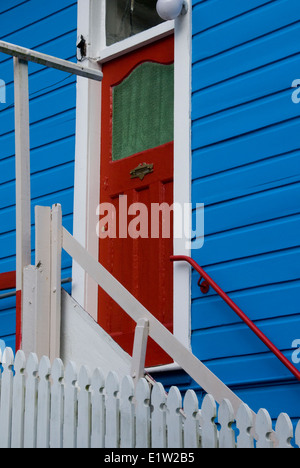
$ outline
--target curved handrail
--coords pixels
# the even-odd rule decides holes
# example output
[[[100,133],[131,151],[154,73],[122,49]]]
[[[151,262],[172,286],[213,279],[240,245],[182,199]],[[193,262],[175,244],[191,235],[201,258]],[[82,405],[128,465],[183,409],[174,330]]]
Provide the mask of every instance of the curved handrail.
[[[295,367],[283,354],[266,336],[232,300],[198,264],[191,258],[187,256],[181,255],[171,256],[170,259],[172,261],[185,261],[189,263],[201,276],[215,291],[247,325],[274,354],[288,369],[299,381],[300,379],[300,373]]]

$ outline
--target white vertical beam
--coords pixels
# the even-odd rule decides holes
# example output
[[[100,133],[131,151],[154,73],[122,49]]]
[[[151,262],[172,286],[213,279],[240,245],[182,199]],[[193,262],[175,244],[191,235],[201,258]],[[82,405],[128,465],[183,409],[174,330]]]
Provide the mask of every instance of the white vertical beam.
[[[25,267],[24,272],[22,306],[23,313],[22,330],[22,349],[27,357],[31,352],[37,352],[36,339],[37,334],[36,331],[36,327],[37,319],[36,315],[37,311],[36,306],[37,273],[37,269],[32,265],[28,265],[30,266]]]
[[[29,101],[28,78],[28,63],[18,58],[14,58],[14,77],[15,99],[15,147],[16,169],[16,288],[18,291],[22,290],[23,284],[23,271],[24,267],[31,264],[31,226],[30,171],[30,153],[29,130]]]
[[[74,236],[89,252],[94,258],[98,259],[98,239],[96,233],[96,226],[97,222],[96,209],[99,203],[100,189],[100,130],[101,108],[101,84],[83,79],[79,77],[77,83],[76,130],[75,173],[74,206],[74,224],[73,228]],[[99,57],[99,52],[103,47],[105,39],[105,0],[78,0],[78,38],[84,37],[87,44],[87,58],[81,62],[82,66],[99,70],[100,66],[88,58]],[[72,276],[72,295],[79,304],[92,315],[97,320],[97,285],[80,267],[77,263],[73,261]]]
[[[48,318],[45,313],[45,307],[47,304],[43,293],[45,289],[45,277],[42,268],[31,265],[24,268],[24,276],[23,299],[22,303],[23,311],[22,344],[22,349],[27,356],[32,352],[36,353],[39,359],[44,355],[49,355],[49,335]]]
[[[35,206],[35,230],[36,234],[35,239],[35,261],[36,267],[39,271],[38,288],[36,292],[37,298],[37,304],[38,310],[36,314],[37,344],[37,349],[36,351],[39,356],[45,355],[49,356],[50,346],[50,336],[49,332],[50,328],[50,295],[51,263],[51,210],[49,207]],[[42,349],[44,353],[40,353]]]
[[[174,88],[174,202],[179,203],[183,213],[184,204],[191,203],[191,18],[192,4],[191,0],[187,0],[188,8],[187,14],[179,16],[175,21],[175,40],[174,61],[175,65]],[[174,266],[174,278],[173,282],[174,290],[173,298],[174,308],[174,327],[173,332],[177,339],[190,350],[190,293],[190,267],[186,265],[180,265],[178,264]],[[190,249],[187,240],[184,235],[180,238],[174,238],[173,250],[175,255],[181,253],[188,256],[190,255]],[[179,212],[174,211],[174,232],[176,232],[176,226],[183,227],[183,222],[189,224],[189,226],[184,226],[184,233],[191,231],[191,212],[189,217],[182,220]]]
[[[57,204],[52,206],[51,219],[51,281],[50,302],[51,306],[50,315],[50,361],[60,357],[60,346],[61,324],[61,262],[62,240],[62,214],[61,205]]]
[[[36,230],[35,243],[36,263],[35,267],[31,266],[25,268],[24,279],[23,310],[23,348],[28,352],[36,352],[40,358],[44,355],[50,356],[52,360],[60,356],[61,303],[61,261],[62,239],[62,213],[60,205],[53,205],[52,211],[49,207],[35,206],[35,222]]]

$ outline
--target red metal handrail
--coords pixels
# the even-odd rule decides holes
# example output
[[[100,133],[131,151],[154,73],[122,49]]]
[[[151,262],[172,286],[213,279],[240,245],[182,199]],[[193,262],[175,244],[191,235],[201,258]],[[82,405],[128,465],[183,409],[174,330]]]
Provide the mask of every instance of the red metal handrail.
[[[299,381],[300,379],[300,373],[295,367],[282,353],[266,336],[245,314],[215,282],[193,259],[187,256],[179,255],[181,256],[171,256],[170,259],[172,261],[185,261],[189,263],[201,276],[215,291],[231,308],[247,325],[274,354],[289,370]]]

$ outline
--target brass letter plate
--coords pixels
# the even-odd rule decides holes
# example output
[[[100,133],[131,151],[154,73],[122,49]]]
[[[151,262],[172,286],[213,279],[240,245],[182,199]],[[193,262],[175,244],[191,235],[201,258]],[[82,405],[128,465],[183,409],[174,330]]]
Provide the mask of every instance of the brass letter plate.
[[[142,181],[146,175],[153,172],[153,168],[154,164],[140,163],[136,168],[130,171],[130,173],[131,179],[135,178],[139,178]]]

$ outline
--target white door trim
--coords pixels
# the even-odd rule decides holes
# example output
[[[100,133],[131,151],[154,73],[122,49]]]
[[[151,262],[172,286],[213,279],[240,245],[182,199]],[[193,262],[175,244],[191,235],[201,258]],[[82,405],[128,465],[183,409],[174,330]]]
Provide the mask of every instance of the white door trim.
[[[78,0],[78,39],[82,36],[87,40],[87,59],[82,62],[85,66],[101,69],[101,63],[165,36],[174,30],[175,36],[175,80],[174,125],[174,202],[183,204],[191,202],[191,144],[190,139],[191,129],[190,110],[191,91],[191,0],[188,0],[188,13],[172,21],[164,23],[144,32],[108,47],[105,43],[105,0]],[[98,259],[98,239],[96,233],[97,216],[96,211],[100,195],[100,157],[101,99],[101,85],[78,78],[77,85],[76,137],[75,174],[74,203],[74,236],[94,257]],[[190,267],[181,263],[174,263],[174,334],[186,347],[190,348],[190,312],[191,308],[190,279]],[[75,262],[72,274],[73,280],[72,295],[80,305],[88,311],[93,318],[97,320],[97,286]],[[185,239],[174,239],[174,255],[190,255],[190,250]],[[174,223],[178,222],[175,212]],[[191,227],[191,217],[187,220]]]

